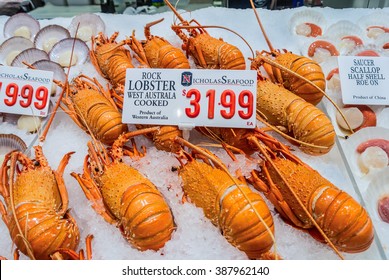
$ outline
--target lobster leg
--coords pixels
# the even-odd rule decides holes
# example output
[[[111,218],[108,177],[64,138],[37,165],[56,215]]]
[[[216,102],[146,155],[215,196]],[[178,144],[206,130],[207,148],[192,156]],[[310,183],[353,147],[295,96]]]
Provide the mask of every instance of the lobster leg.
[[[88,157],[85,158],[84,165],[84,174],[81,176],[73,171],[71,175],[77,180],[85,194],[88,200],[92,201],[92,208],[108,222],[112,224],[117,224],[117,220],[109,211],[105,206],[102,201],[103,201],[102,195],[98,187],[94,182],[91,177],[87,164]]]

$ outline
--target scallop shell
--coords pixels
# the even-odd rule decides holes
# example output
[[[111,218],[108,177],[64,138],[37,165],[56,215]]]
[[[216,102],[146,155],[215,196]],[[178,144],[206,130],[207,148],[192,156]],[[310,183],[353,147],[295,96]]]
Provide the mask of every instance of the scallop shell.
[[[361,144],[369,140],[376,139],[383,139],[389,141],[389,130],[381,127],[367,127],[358,131],[350,136],[344,143],[343,147],[345,155],[348,155],[347,160],[354,175],[359,178],[363,178],[369,180],[375,176],[378,171],[382,170],[382,168],[372,168],[366,172],[365,168],[361,164],[361,153],[357,152],[357,147]]]
[[[15,57],[16,58],[12,61],[11,66],[16,67],[20,67],[25,68],[29,67],[25,65],[24,62],[30,64],[30,65],[39,60],[45,59],[49,58],[47,53],[41,50],[34,48],[30,48],[23,51]]]
[[[98,15],[89,13],[84,13],[86,14],[81,14],[74,17],[71,22],[69,28],[70,33],[72,37],[78,38],[86,42],[91,40],[91,38],[95,36],[100,32],[105,32],[105,24],[103,20]]]
[[[324,62],[332,57],[340,55],[339,54],[339,52],[337,48],[336,43],[328,38],[315,38],[315,40],[308,40],[304,45],[304,50],[303,55],[312,59],[319,63],[323,63]]]
[[[326,87],[329,92],[330,96],[333,97],[340,98],[341,96],[341,87],[338,69],[338,58],[333,56],[332,56],[325,61],[321,64],[322,70],[325,76],[326,80]]]
[[[317,26],[321,29],[321,34],[317,35],[318,36],[322,36],[323,33],[326,25],[326,21],[324,17],[321,13],[311,9],[305,9],[294,13],[289,22],[289,25],[291,29],[292,34],[300,36],[309,37],[317,37],[315,36],[306,35],[311,31],[309,27],[307,28],[303,26],[307,24],[308,23],[313,24]]]
[[[40,60],[32,64],[36,69],[50,71],[54,72],[53,76],[53,80],[59,81],[60,82],[64,84],[66,80],[66,75],[63,68],[57,63],[49,60]],[[51,100],[55,101],[56,101],[56,98],[53,100],[53,97],[58,95],[62,88],[54,83],[53,83],[52,87],[51,96],[52,96]]]
[[[383,52],[385,56],[389,56],[389,33],[385,33],[377,37],[375,41],[375,45]]]
[[[374,177],[369,184],[364,195],[364,199],[366,204],[366,209],[369,213],[381,242],[383,246],[387,250],[389,250],[389,223],[384,222],[381,218],[378,212],[378,201],[385,196],[389,196],[389,167],[387,167],[376,173]]]
[[[384,55],[383,50],[372,44],[367,44],[369,45],[357,46],[350,52],[346,55],[353,56],[372,56],[379,57]]]
[[[54,45],[52,49],[49,53],[50,60],[60,64],[63,67],[69,67],[70,58],[74,44],[74,50],[73,54],[72,65],[79,65],[83,64],[88,60],[89,56],[89,49],[85,42],[79,39],[75,38],[65,38]]]
[[[327,37],[333,40],[337,40],[341,39],[346,36],[357,36],[361,38],[362,40],[364,37],[364,33],[361,27],[358,25],[350,21],[346,20],[341,20],[337,22],[328,27],[328,28],[324,34],[323,37]]]
[[[377,26],[388,29],[389,31],[389,14],[383,11],[379,10],[374,12],[369,15],[365,16],[361,18],[357,21],[358,23],[364,31],[369,38],[374,38],[385,32],[383,29],[379,29],[375,30],[370,28],[373,26]]]
[[[389,129],[389,107],[385,107],[387,108],[383,108],[378,114],[377,126],[378,126]]]
[[[23,152],[24,154],[27,149],[27,146],[25,142],[19,137],[13,134],[0,134],[0,166],[1,166],[4,159],[4,156],[8,153],[14,150],[17,150]]]
[[[36,35],[34,41],[36,48],[43,50],[48,53],[56,43],[65,38],[69,38],[70,34],[68,30],[63,27],[59,25],[49,25],[41,29]]]
[[[10,66],[15,57],[21,52],[29,48],[34,48],[34,43],[28,39],[20,36],[16,36],[8,39],[3,42],[0,47],[0,63],[5,65]]]
[[[5,38],[9,38],[15,36],[21,36],[31,40],[31,42],[40,29],[40,23],[34,18],[30,15],[25,13],[19,13],[12,16],[8,19],[4,25],[3,32]]]

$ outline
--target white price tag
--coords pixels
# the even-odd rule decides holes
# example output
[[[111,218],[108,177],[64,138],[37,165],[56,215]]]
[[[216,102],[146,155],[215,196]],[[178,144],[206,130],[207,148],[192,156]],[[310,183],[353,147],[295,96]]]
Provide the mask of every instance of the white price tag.
[[[389,105],[389,57],[371,57],[349,56],[338,56],[339,71],[339,75],[341,83],[342,95],[343,104],[351,104],[358,105],[356,104],[375,105]]]
[[[50,94],[53,77],[53,72],[49,71],[38,70],[4,66],[0,66],[0,112],[24,115],[30,115],[43,117],[47,115],[49,104]]]
[[[254,128],[256,124],[256,97],[257,75],[255,70],[230,70],[174,69],[127,69],[124,94],[123,117],[123,123],[167,125],[175,125],[192,127],[199,126],[231,127],[238,128]]]

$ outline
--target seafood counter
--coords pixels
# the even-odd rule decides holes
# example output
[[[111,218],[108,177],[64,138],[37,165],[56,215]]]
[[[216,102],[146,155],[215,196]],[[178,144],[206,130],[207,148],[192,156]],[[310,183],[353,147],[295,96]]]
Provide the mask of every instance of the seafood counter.
[[[388,197],[389,193],[389,111],[387,106],[349,106],[341,103],[336,55],[375,54],[387,57],[389,9],[359,9],[303,8],[274,11],[258,9],[260,22],[252,9],[241,10],[211,7],[188,13],[182,10],[151,15],[87,14],[75,17],[34,20],[25,15],[13,18],[1,16],[0,24],[5,29],[0,36],[0,63],[14,67],[28,67],[55,72],[48,115],[44,118],[2,114],[0,125],[0,152],[2,157],[1,190],[0,256],[13,260],[16,247],[21,251],[19,258],[84,258],[84,249],[88,258],[109,260],[124,259],[387,259],[389,255]],[[126,68],[171,68],[250,69],[258,69],[258,123],[256,129],[200,128],[191,130],[188,137],[173,126],[156,127],[152,125],[122,124],[121,115]],[[300,80],[283,65],[284,49],[298,55],[320,73],[305,87],[292,88]],[[316,92],[305,100],[303,88],[308,88]],[[223,54],[206,54],[207,47],[220,50]],[[307,129],[303,123],[308,119],[313,128]],[[323,89],[333,102],[329,102],[323,95]],[[224,141],[226,150],[215,140]],[[325,198],[335,200],[330,206]],[[281,98],[273,94],[280,91]],[[9,153],[14,148],[20,152]],[[21,27],[21,22],[30,28]]]

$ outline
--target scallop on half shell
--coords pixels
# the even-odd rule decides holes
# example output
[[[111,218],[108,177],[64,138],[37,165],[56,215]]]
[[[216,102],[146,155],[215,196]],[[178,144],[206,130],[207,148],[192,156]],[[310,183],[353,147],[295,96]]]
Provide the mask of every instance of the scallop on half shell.
[[[0,47],[0,64],[10,66],[15,57],[23,51],[30,48],[34,48],[34,43],[28,39],[24,37],[18,36],[13,37],[9,38],[2,43]]]
[[[80,39],[76,38],[65,38],[55,44],[49,53],[50,60],[55,62],[59,64],[63,67],[67,67],[71,66],[84,64],[88,60],[89,56],[89,49],[85,42]]]
[[[379,36],[384,33],[389,33],[389,14],[383,11],[379,10],[361,18],[357,21],[364,31],[368,37],[373,39]]]
[[[38,60],[47,59],[49,58],[48,54],[42,50],[40,50],[36,48],[30,48],[23,51],[17,55],[13,61],[12,60],[11,66],[15,67],[19,67],[26,68],[29,67],[23,63],[25,63],[32,64]]]
[[[19,13],[12,16],[8,19],[4,25],[3,32],[5,38],[9,38],[15,36],[19,36],[24,37],[32,41],[33,39],[40,29],[40,23],[34,18],[30,15],[25,13]]]
[[[26,144],[21,138],[16,135],[12,134],[0,134],[0,166],[2,165],[5,155],[14,150],[16,150],[20,151],[24,153],[27,149],[27,145]]]
[[[290,20],[290,26],[292,34],[308,37],[315,37],[322,36],[326,25],[326,21],[323,15],[319,12],[309,9],[305,9],[294,13]]]
[[[105,24],[103,20],[98,15],[90,13],[84,13],[86,14],[81,14],[74,17],[71,22],[69,28],[70,33],[72,37],[78,38],[86,42],[90,41],[92,37],[96,36],[100,32],[105,32]]]
[[[375,174],[389,165],[389,129],[378,127],[366,127],[353,134],[346,140],[343,146],[345,155],[349,155],[347,159],[354,174],[355,175],[360,178],[365,177],[369,179],[373,178]]]
[[[389,255],[389,167],[387,167],[376,173],[374,177],[369,184],[364,195],[364,199],[366,206],[366,210],[368,211],[376,230],[378,236],[380,240],[387,255]]]
[[[43,50],[48,53],[56,43],[65,38],[69,38],[70,34],[68,30],[63,27],[59,25],[48,25],[40,30],[36,35],[34,41],[36,48]]]

